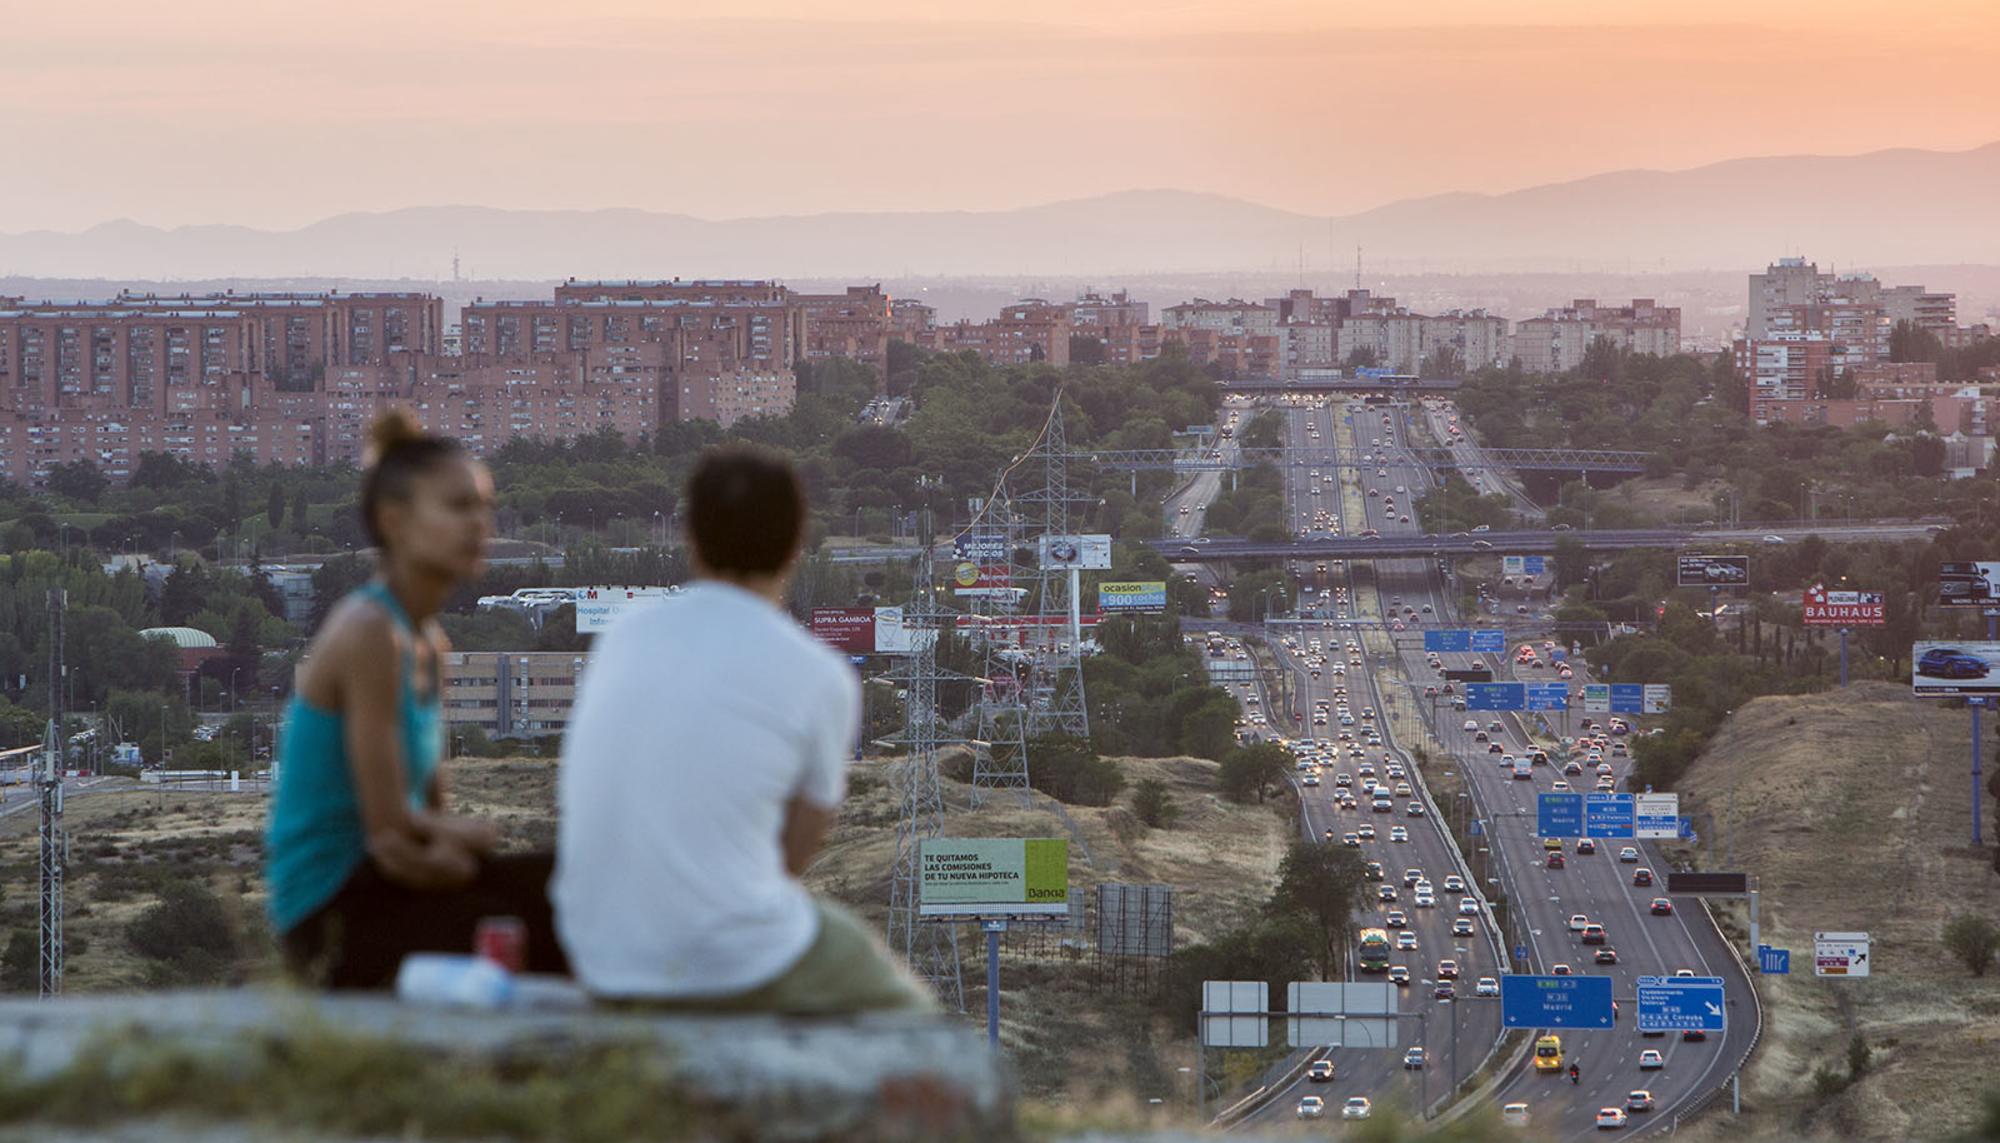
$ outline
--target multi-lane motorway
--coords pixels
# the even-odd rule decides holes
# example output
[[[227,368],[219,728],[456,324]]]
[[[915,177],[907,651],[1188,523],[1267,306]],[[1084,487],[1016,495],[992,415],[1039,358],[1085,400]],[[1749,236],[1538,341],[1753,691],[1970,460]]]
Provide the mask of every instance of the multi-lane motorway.
[[[1507,755],[1524,755],[1531,741],[1547,749],[1554,762],[1520,781],[1501,771],[1499,755],[1461,729],[1469,715],[1422,691],[1441,682],[1420,644],[1423,627],[1456,624],[1452,599],[1432,558],[1367,560],[1292,563],[1302,585],[1334,591],[1301,600],[1324,608],[1324,623],[1272,626],[1269,639],[1292,678],[1297,737],[1332,738],[1339,726],[1313,727],[1314,704],[1344,683],[1350,710],[1372,709],[1392,754],[1415,774],[1402,745],[1416,742],[1421,719],[1451,757],[1432,759],[1433,778],[1450,771],[1471,777],[1470,807],[1488,847],[1474,866],[1511,905],[1509,932],[1493,935],[1489,913],[1478,916],[1476,939],[1451,938],[1457,898],[1441,895],[1437,910],[1384,903],[1356,919],[1356,928],[1377,923],[1390,907],[1404,907],[1417,935],[1418,951],[1397,956],[1413,970],[1405,1010],[1431,1014],[1402,1035],[1401,1044],[1424,1043],[1433,1072],[1450,1072],[1449,1022],[1456,1014],[1462,1073],[1475,1067],[1496,1040],[1498,1001],[1471,997],[1476,977],[1496,974],[1496,953],[1518,972],[1550,972],[1555,965],[1612,976],[1621,1014],[1613,1030],[1561,1032],[1567,1060],[1580,1064],[1580,1083],[1522,1068],[1490,1096],[1496,1104],[1523,1102],[1543,1138],[1568,1140],[1596,1136],[1598,1109],[1624,1106],[1631,1090],[1650,1090],[1657,1110],[1634,1115],[1626,1134],[1663,1130],[1678,1111],[1722,1084],[1751,1046],[1756,1021],[1748,980],[1696,900],[1677,899],[1673,915],[1652,915],[1648,904],[1663,891],[1667,864],[1648,842],[1599,842],[1594,855],[1566,843],[1564,868],[1549,869],[1534,820],[1535,796],[1560,780],[1588,790],[1595,768],[1565,776],[1561,721],[1535,736],[1516,715],[1479,715],[1479,724]],[[1418,534],[1412,509],[1428,478],[1402,451],[1415,427],[1407,410],[1322,401],[1287,409],[1289,444],[1305,449],[1344,448],[1376,458],[1375,467],[1288,470],[1288,507],[1296,531],[1324,527],[1328,510],[1345,536],[1374,528],[1385,538]],[[1327,768],[1323,787],[1301,787],[1308,834],[1345,833],[1374,817],[1381,837],[1364,847],[1403,894],[1402,869],[1416,866],[1440,886],[1446,872],[1468,876],[1438,826],[1440,807],[1427,801],[1423,818],[1386,815],[1337,810],[1332,800],[1335,765]],[[1671,975],[1679,969],[1723,977],[1731,1000],[1729,1033],[1698,1042],[1641,1037],[1633,1022],[1637,975]],[[1258,1119],[1289,1119],[1304,1093],[1323,1095],[1331,1125],[1343,1098],[1356,1093],[1414,1108],[1447,1090],[1443,1076],[1404,1070],[1401,1052],[1348,1048],[1336,1049],[1337,1079],[1325,1085],[1300,1082],[1266,1106]],[[1538,669],[1516,661],[1517,640],[1505,656],[1480,656],[1501,678],[1549,679],[1551,655],[1537,640]],[[1599,965],[1568,924],[1579,913],[1604,926],[1618,963]],[[1458,1000],[1441,1004],[1431,998],[1435,961],[1450,954],[1463,966]],[[1306,656],[1315,637],[1327,659],[1319,680],[1312,679]],[[1638,1057],[1645,1048],[1661,1052],[1665,1066],[1641,1072]],[[1273,695],[1263,703],[1278,730],[1290,718]],[[1383,626],[1396,599],[1406,629],[1400,633]],[[1634,886],[1632,873],[1642,867],[1655,871],[1655,887]],[[1410,842],[1386,842],[1391,823],[1409,827]],[[1605,751],[1622,787],[1628,758]],[[1441,667],[1470,666],[1475,656],[1445,655]],[[1620,862],[1617,852],[1629,843],[1641,851],[1637,862]],[[1350,662],[1349,643],[1361,645],[1360,665]],[[1296,652],[1281,645],[1286,634],[1298,641]],[[1381,749],[1368,751],[1381,773]]]

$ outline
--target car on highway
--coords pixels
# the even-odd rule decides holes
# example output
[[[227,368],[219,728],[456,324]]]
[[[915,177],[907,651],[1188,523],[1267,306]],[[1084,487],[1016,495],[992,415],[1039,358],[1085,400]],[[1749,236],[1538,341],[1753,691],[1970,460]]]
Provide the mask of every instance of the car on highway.
[[[1652,871],[1648,868],[1640,868],[1633,871],[1632,884],[1637,887],[1649,887],[1653,885],[1654,879]]]
[[[1580,933],[1585,931],[1590,924],[1588,917],[1584,914],[1572,914],[1568,919],[1567,926],[1568,931],[1572,933]]]
[[[1385,879],[1384,869],[1380,861],[1368,861],[1364,868],[1364,875],[1369,880],[1379,882]]]
[[[1389,840],[1393,843],[1407,843],[1410,839],[1410,835],[1406,827],[1400,826],[1396,826],[1391,828],[1389,835]]]
[[[1394,946],[1400,951],[1415,951],[1418,947],[1418,936],[1414,931],[1405,930],[1398,933]]]
[[[1315,1062],[1310,1066],[1307,1072],[1307,1078],[1309,1082],[1316,1083],[1330,1082],[1336,1078],[1335,1062],[1323,1059]]]
[[[1302,1120],[1310,1119],[1315,1120],[1325,1118],[1325,1102],[1320,1096],[1306,1096],[1301,1099],[1297,1107],[1296,1116]]]
[[[1390,967],[1387,974],[1387,979],[1393,984],[1404,986],[1410,985],[1411,977],[1410,971],[1407,966],[1396,965]]]
[[[1404,1055],[1403,1064],[1404,1068],[1410,1070],[1420,1070],[1424,1068],[1426,1063],[1425,1051],[1421,1046],[1409,1048]]]
[[[1649,907],[1651,914],[1659,916],[1668,916],[1673,914],[1674,909],[1672,901],[1665,897],[1657,897],[1652,899]]]
[[[1472,936],[1475,932],[1475,925],[1472,917],[1459,917],[1454,920],[1452,926],[1452,932],[1454,936]]]
[[[1784,545],[1787,541],[1783,536],[1776,534],[1766,534],[1761,538],[1761,542],[1768,545]]]
[[[1414,887],[1426,880],[1423,871],[1417,867],[1407,867],[1404,872],[1404,883],[1406,887]]]
[[[1438,962],[1437,973],[1440,979],[1454,980],[1458,978],[1459,968],[1456,961],[1451,959],[1445,959]]]
[[[1654,1098],[1649,1090],[1638,1089],[1628,1092],[1626,1099],[1626,1110],[1630,1112],[1651,1111],[1655,1105]]]
[[[1594,956],[1594,963],[1601,964],[1619,964],[1617,950],[1613,947],[1607,945],[1598,949]]]
[[[1662,1053],[1656,1049],[1644,1049],[1640,1054],[1638,1064],[1639,1070],[1659,1070],[1664,1068],[1664,1059]]]
[[[1395,886],[1384,884],[1378,887],[1377,896],[1379,902],[1386,903],[1391,903],[1399,900],[1399,892]]]
[[[1627,846],[1620,849],[1618,859],[1620,863],[1634,864],[1638,861],[1640,856],[1638,850],[1634,847]]]
[[[1450,981],[1440,981],[1435,984],[1433,991],[1433,998],[1437,1000],[1456,1000],[1456,986]]]
[[[1301,784],[1306,787],[1317,787],[1321,785],[1320,777],[1315,773],[1309,773],[1301,780]]]
[[[1706,1031],[1700,1029],[1684,1029],[1681,1036],[1682,1042],[1706,1042]]]
[[[1479,904],[1476,899],[1468,896],[1461,899],[1459,903],[1459,912],[1461,916],[1475,917],[1480,913]]]
[[[1408,922],[1407,915],[1401,910],[1392,910],[1386,915],[1384,923],[1387,927],[1400,929],[1407,926]]]
[[[1615,1107],[1607,1107],[1599,1110],[1595,1120],[1597,1128],[1601,1130],[1610,1130],[1624,1128],[1627,1124],[1628,1118],[1626,1113],[1623,1109]]]
[[[1602,925],[1597,923],[1590,923],[1585,926],[1580,935],[1580,943],[1586,945],[1602,945],[1607,943],[1606,933]]]
[[[1435,907],[1436,899],[1434,893],[1420,889],[1414,896],[1414,906],[1421,908]]]
[[[1530,1123],[1530,1110],[1527,1102],[1517,1102],[1506,1103],[1501,1110],[1501,1121],[1504,1126],[1522,1128],[1528,1127]]]
[[[1466,886],[1462,878],[1457,873],[1445,876],[1443,883],[1444,890],[1449,893],[1461,894],[1466,892]]]
[[[1357,848],[1361,847],[1362,842],[1358,832],[1348,832],[1343,834],[1341,840],[1343,845],[1350,848]]]
[[[1578,839],[1575,846],[1575,853],[1582,855],[1595,854],[1597,846],[1594,839],[1585,837]]]
[[[1566,868],[1566,857],[1561,851],[1549,851],[1546,857],[1545,868],[1552,870]]]
[[[1371,841],[1376,839],[1377,833],[1374,826],[1368,823],[1362,823],[1355,832],[1362,840]]]
[[[1348,1098],[1343,1106],[1341,1115],[1343,1119],[1353,1120],[1370,1118],[1372,1111],[1372,1103],[1367,1097],[1359,1096],[1353,1096]]]

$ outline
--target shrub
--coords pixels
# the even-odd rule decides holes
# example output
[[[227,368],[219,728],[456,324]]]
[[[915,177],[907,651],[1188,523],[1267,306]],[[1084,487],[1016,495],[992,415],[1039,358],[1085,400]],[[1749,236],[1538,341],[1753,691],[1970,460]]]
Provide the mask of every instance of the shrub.
[[[1812,1084],[1815,1095],[1822,1099],[1829,1099],[1842,1093],[1851,1081],[1823,1063],[1816,1066],[1812,1074]]]
[[[238,956],[240,946],[231,919],[220,897],[204,881],[178,882],[165,888],[160,900],[128,924],[125,937],[135,952],[155,963],[158,974],[171,983],[213,983],[222,978]]]
[[[1861,1034],[1857,1033],[1851,1037],[1847,1052],[1847,1059],[1850,1080],[1857,1081],[1868,1072],[1872,1062],[1872,1051]]]
[[[1985,917],[1974,914],[1961,914],[1948,922],[1941,935],[1946,949],[1963,962],[1974,976],[1982,976],[1995,960],[1996,952],[2000,952],[2000,929]]]
[[[1180,809],[1171,797],[1164,782],[1156,778],[1148,778],[1140,782],[1136,788],[1133,803],[1134,813],[1150,828],[1170,828],[1180,815]]]

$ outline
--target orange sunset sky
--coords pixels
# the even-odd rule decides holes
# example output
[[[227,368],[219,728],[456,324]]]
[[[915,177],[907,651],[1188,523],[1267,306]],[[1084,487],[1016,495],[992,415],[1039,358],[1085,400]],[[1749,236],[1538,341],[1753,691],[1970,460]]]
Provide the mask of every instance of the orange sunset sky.
[[[1139,187],[1208,190],[1311,213],[1343,213],[1418,194],[1504,190],[1626,167],[1682,168],[1745,155],[1858,152],[1900,146],[1957,150],[2000,139],[2000,4],[1990,0],[1417,0],[1405,3],[1130,0],[734,0],[727,4],[653,0],[307,0],[291,3],[0,0],[0,72],[7,93],[6,176],[0,178],[0,230],[76,229],[123,216],[154,224],[225,222],[288,228],[343,211],[448,203],[554,208],[640,207],[718,217],[839,210],[996,209]]]

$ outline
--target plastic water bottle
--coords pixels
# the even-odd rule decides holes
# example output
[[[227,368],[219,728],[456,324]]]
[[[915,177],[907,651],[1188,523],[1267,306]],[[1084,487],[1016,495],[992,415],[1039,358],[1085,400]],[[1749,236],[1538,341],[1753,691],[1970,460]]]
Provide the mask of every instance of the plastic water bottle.
[[[476,956],[436,953],[417,953],[406,956],[401,963],[396,980],[396,994],[402,1002],[455,1008],[493,1010],[509,1006],[514,994],[514,979],[506,969],[490,960]]]

